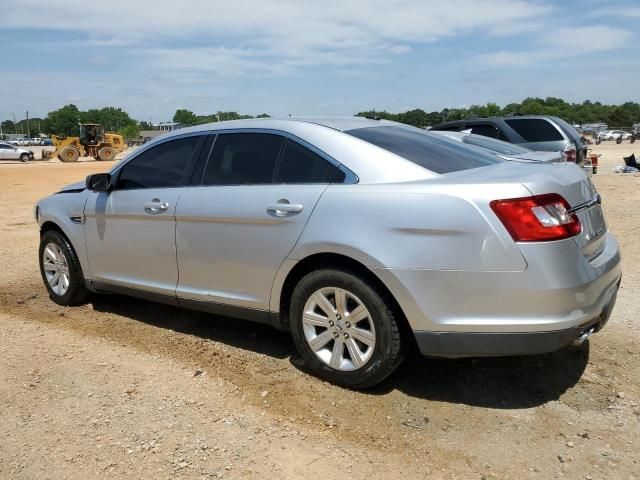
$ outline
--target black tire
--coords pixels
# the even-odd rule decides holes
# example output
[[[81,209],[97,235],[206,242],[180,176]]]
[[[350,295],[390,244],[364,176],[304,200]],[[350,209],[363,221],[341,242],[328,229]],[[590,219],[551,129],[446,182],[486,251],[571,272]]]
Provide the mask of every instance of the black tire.
[[[368,285],[365,280],[349,272],[336,269],[325,269],[312,272],[303,277],[294,289],[290,302],[289,323],[295,346],[305,364],[312,373],[335,384],[352,389],[364,389],[378,384],[391,374],[397,368],[404,358],[404,347],[401,333],[397,318],[398,316],[390,302],[386,301],[385,294]],[[362,367],[349,371],[340,370],[333,368],[319,359],[309,345],[304,333],[302,319],[306,302],[315,291],[327,287],[335,287],[346,290],[358,297],[370,313],[370,318],[375,328],[375,342],[372,355]]]
[[[110,161],[115,159],[116,153],[114,149],[110,147],[102,147],[98,152],[98,159],[101,161]]]
[[[52,301],[63,306],[70,306],[82,304],[86,301],[89,293],[86,288],[84,276],[78,259],[76,253],[66,237],[54,230],[48,230],[41,237],[39,251],[39,261],[41,276]],[[69,287],[64,295],[60,295],[54,292],[47,279],[44,268],[43,255],[45,248],[51,243],[55,244],[62,252],[65,257],[69,273]]]
[[[20,155],[20,161],[24,163],[25,163],[30,159],[30,155],[26,153],[24,153]]]
[[[73,146],[69,145],[63,148],[58,156],[61,161],[66,163],[75,162],[79,159],[80,153],[78,149]]]
[[[592,172],[593,174],[597,174],[597,167],[592,167]]]

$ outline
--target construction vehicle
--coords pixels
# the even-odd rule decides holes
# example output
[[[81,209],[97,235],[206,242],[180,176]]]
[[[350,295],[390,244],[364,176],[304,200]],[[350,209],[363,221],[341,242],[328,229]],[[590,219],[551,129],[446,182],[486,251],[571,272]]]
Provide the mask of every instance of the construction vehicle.
[[[80,133],[80,137],[61,137],[53,135],[51,139],[55,150],[52,152],[46,152],[46,158],[58,157],[63,162],[75,162],[82,156],[92,157],[95,159],[105,161],[113,160],[117,154],[125,149],[125,145],[123,136],[111,133],[105,133],[103,125],[98,124],[79,124]]]

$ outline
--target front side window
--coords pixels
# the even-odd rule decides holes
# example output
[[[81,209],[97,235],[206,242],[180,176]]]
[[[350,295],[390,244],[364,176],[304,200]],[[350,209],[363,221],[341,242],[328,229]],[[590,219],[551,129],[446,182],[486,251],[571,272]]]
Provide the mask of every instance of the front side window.
[[[334,165],[312,151],[296,142],[287,139],[282,153],[276,177],[276,183],[295,183],[299,184],[310,183],[339,183],[343,182],[345,178],[345,174]]]
[[[441,174],[470,169],[503,162],[504,161],[495,155],[480,149],[438,137],[411,127],[395,126],[387,126],[383,127],[372,127],[349,130],[344,132],[361,139],[406,159],[430,171]]]
[[[560,141],[564,139],[562,135],[555,126],[545,119],[508,119],[504,121],[522,137],[528,142]]]
[[[200,136],[193,136],[164,142],[140,154],[125,165],[119,174],[116,189],[130,189],[176,187],[183,185]]]
[[[202,185],[232,185],[255,184],[268,184],[272,183],[277,162],[284,138],[278,135],[261,133],[227,133],[218,135],[213,146],[213,149],[204,172]]]

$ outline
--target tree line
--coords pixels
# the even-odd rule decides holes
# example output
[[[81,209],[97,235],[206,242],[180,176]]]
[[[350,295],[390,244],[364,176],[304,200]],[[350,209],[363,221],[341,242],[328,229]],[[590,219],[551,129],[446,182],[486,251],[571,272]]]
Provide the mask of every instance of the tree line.
[[[573,124],[604,122],[611,128],[628,128],[640,121],[640,103],[630,101],[620,105],[609,105],[598,102],[585,101],[581,103],[569,103],[560,98],[549,97],[545,99],[532,97],[524,100],[520,103],[512,103],[501,107],[495,103],[488,103],[484,105],[473,105],[468,108],[446,108],[440,111],[427,112],[421,109],[415,109],[399,113],[375,110],[359,112],[357,116],[392,120],[422,128],[453,120],[476,117],[540,114],[558,116]],[[121,108],[109,107],[80,111],[76,105],[70,104],[49,113],[45,118],[30,118],[28,128],[26,118],[17,122],[6,120],[1,123],[3,133],[21,133],[27,136],[27,130],[33,136],[38,133],[51,134],[62,136],[78,136],[78,123],[101,123],[107,131],[115,131],[128,138],[138,137],[140,130],[151,130],[153,125],[144,121],[137,121]],[[185,126],[189,126],[220,121],[254,118],[268,118],[269,114],[263,113],[255,117],[233,111],[225,112],[221,111],[206,115],[198,115],[188,109],[177,109],[172,120]]]
[[[245,119],[258,118],[269,118],[269,114],[263,113],[254,117],[252,115],[240,114],[234,111],[226,112],[218,111],[217,113],[206,115],[196,115],[191,111],[184,109],[178,109],[173,116],[173,122],[179,123],[186,126],[190,126],[221,121]]]
[[[473,105],[468,108],[446,108],[440,111],[427,112],[421,109],[415,109],[400,113],[392,113],[374,110],[359,112],[357,116],[392,120],[422,128],[449,121],[478,117],[521,115],[550,115],[559,117],[572,124],[580,124],[604,122],[611,128],[628,128],[635,124],[640,122],[640,105],[636,102],[627,102],[621,105],[609,105],[598,102],[585,101],[581,103],[569,103],[560,98],[549,97],[545,99],[532,97],[524,100],[520,103],[512,103],[502,107],[494,103],[488,103],[484,105]]]

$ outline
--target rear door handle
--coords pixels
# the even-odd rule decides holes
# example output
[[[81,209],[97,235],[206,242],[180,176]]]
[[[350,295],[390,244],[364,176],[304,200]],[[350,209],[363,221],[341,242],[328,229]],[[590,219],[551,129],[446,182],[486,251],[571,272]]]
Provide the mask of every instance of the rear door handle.
[[[303,204],[291,204],[288,200],[284,199],[280,199],[277,203],[268,206],[267,209],[268,212],[273,213],[277,216],[285,216],[291,214],[297,214],[303,211]]]
[[[162,202],[156,198],[151,201],[144,204],[144,208],[147,213],[154,214],[158,214],[163,212],[167,210],[170,205],[166,202]]]

